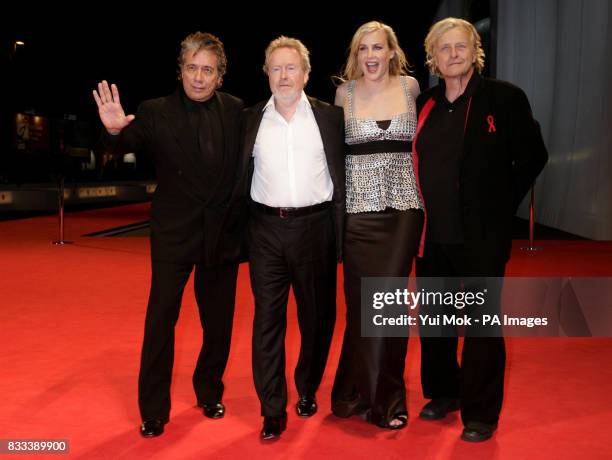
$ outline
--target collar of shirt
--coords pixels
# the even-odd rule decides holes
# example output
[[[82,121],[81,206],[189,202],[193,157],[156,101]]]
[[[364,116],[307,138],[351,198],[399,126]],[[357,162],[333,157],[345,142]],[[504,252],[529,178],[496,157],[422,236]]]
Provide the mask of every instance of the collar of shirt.
[[[181,87],[181,93],[183,102],[186,109],[191,112],[195,112],[203,108],[209,109],[213,108],[217,98],[217,92],[213,93],[212,97],[205,101],[195,101],[191,99],[187,96]]]
[[[300,99],[297,107],[296,112],[306,109],[310,108],[310,102],[307,97],[304,91],[302,91]],[[276,110],[274,100],[274,95],[272,95],[264,107],[263,111],[267,111],[270,107],[274,112],[278,113]]]
[[[439,89],[434,97],[437,101],[449,107],[455,107],[461,104],[473,95],[478,85],[482,78],[478,72],[474,71],[463,93],[453,102],[449,102],[446,98],[445,91],[446,87],[444,79],[440,79]]]

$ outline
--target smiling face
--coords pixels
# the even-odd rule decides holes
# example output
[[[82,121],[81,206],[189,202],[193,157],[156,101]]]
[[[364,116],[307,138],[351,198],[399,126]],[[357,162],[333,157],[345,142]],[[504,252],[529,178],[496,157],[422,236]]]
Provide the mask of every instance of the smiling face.
[[[464,76],[470,77],[473,72],[476,59],[476,55],[473,44],[467,31],[461,27],[454,27],[440,36],[436,43],[435,50],[435,63],[439,72],[444,79],[451,78],[458,78]]]
[[[301,96],[303,90],[308,80],[308,76],[303,67],[301,57],[299,53],[296,49],[288,47],[281,47],[276,49],[270,54],[266,66],[270,87],[275,99],[285,105],[289,105],[297,101]]]
[[[214,92],[220,85],[221,81],[221,77],[218,72],[218,60],[217,56],[214,52],[207,50],[201,50],[194,53],[187,53],[181,68],[181,78],[184,90],[187,96],[192,100],[199,102],[205,101],[209,99],[213,96]]]
[[[382,29],[365,34],[360,40],[357,51],[357,58],[359,67],[363,73],[364,78],[371,80],[377,80],[389,74],[389,64],[395,55],[395,51],[390,50],[386,34]]]

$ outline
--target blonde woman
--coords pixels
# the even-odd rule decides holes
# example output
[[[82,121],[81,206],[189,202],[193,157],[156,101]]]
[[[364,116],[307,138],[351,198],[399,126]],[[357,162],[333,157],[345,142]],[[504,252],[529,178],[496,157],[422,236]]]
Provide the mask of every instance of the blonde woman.
[[[336,105],[343,107],[346,127],[345,140],[348,147],[346,158],[346,212],[344,248],[344,285],[347,308],[346,327],[341,355],[332,393],[332,411],[339,417],[358,415],[379,426],[390,429],[400,429],[407,425],[407,413],[404,371],[408,339],[404,337],[361,337],[360,320],[361,281],[363,277],[384,276],[407,277],[418,249],[424,218],[424,207],[415,173],[411,144],[417,125],[415,99],[420,92],[416,79],[407,75],[407,61],[392,28],[374,20],[359,27],[352,39],[349,56],[336,93]]]

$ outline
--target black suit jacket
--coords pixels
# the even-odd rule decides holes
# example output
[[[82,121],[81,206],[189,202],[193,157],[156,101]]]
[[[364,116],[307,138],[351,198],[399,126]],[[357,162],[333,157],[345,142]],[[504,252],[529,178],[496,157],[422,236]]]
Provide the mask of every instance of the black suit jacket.
[[[458,190],[461,206],[461,214],[465,243],[474,251],[479,251],[498,260],[506,260],[510,257],[513,218],[522,200],[547,162],[548,154],[542,138],[538,123],[534,120],[527,97],[521,89],[507,82],[482,78],[470,100],[461,156],[460,177]],[[443,87],[439,84],[423,93],[417,99],[420,125],[427,122],[422,110],[435,91],[443,91]],[[427,153],[418,150],[419,164],[427,161]],[[426,207],[428,197],[424,197]]]
[[[112,141],[117,152],[145,152],[151,155],[155,166],[158,185],[153,198],[151,209],[151,254],[153,260],[172,262],[201,263],[210,266],[230,260],[236,249],[231,246],[233,241],[222,238],[222,225],[235,182],[238,159],[240,122],[243,106],[241,99],[222,92],[216,92],[222,120],[224,147],[221,162],[221,168],[215,183],[205,187],[203,181],[203,163],[200,158],[196,135],[190,125],[180,89],[168,96],[145,101],[139,106],[135,120]]]
[[[334,226],[335,230],[337,259],[341,261],[344,225],[345,199],[344,132],[344,117],[342,109],[314,98],[308,97],[321,135],[328,167],[333,185]],[[233,228],[238,230],[232,233],[236,239],[242,241],[242,259],[246,258],[248,251],[246,247],[246,219],[250,197],[250,189],[254,165],[252,155],[257,135],[267,101],[263,101],[243,111],[242,142],[240,164],[240,176],[233,194],[231,215],[235,217]]]

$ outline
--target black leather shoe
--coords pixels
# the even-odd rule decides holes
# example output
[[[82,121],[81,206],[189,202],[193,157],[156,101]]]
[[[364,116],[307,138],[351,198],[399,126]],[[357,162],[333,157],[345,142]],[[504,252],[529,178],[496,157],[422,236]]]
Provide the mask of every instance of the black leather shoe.
[[[286,413],[285,415],[276,417],[272,416],[264,416],[263,427],[260,434],[261,439],[266,441],[273,440],[280,438],[281,433],[286,429],[287,422],[287,418]]]
[[[164,426],[166,422],[162,420],[158,419],[154,419],[152,420],[146,420],[141,424],[140,429],[140,433],[142,437],[148,438],[160,436],[164,431]]]
[[[310,417],[317,412],[317,405],[315,397],[301,396],[296,404],[296,411],[298,416],[303,417]]]
[[[420,418],[426,420],[436,420],[444,418],[450,412],[459,410],[459,400],[452,398],[435,398],[424,406],[419,415]]]
[[[497,425],[492,425],[480,422],[467,422],[465,427],[461,435],[461,439],[468,442],[482,442],[487,440],[491,438],[493,434],[497,427]]]
[[[213,419],[219,419],[224,417],[225,413],[225,406],[221,402],[217,402],[212,404],[202,403],[197,404],[203,409],[203,414],[207,417]]]

